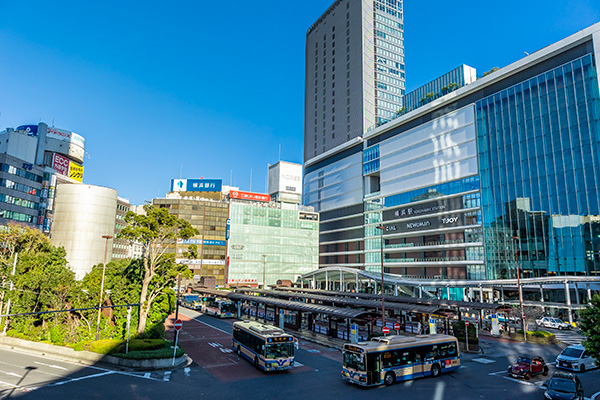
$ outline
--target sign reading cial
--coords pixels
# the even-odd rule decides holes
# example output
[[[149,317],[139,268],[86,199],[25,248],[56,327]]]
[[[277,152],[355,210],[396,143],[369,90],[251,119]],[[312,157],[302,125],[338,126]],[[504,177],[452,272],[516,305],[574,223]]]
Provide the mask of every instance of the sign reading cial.
[[[69,159],[57,153],[54,153],[53,159],[52,168],[56,170],[58,174],[65,176],[69,176],[70,163]]]
[[[245,192],[236,190],[230,190],[229,195],[230,199],[235,199],[250,200],[255,201],[270,202],[271,199],[269,195],[249,192]]]
[[[82,182],[83,177],[84,167],[85,166],[77,164],[71,160],[69,168],[69,178],[70,178],[79,182]]]
[[[218,179],[171,179],[171,191],[174,192],[195,191],[196,192],[220,192],[222,189],[222,180]]]

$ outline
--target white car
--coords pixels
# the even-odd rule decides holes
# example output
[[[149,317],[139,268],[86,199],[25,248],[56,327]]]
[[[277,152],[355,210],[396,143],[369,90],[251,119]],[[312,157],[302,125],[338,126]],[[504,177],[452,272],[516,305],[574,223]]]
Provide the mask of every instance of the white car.
[[[556,360],[556,367],[576,371],[583,372],[597,367],[596,361],[588,353],[582,345],[572,345],[563,350]]]
[[[571,329],[572,327],[571,325],[563,321],[558,318],[550,317],[543,317],[542,319],[536,320],[536,324],[543,327],[548,328],[552,328],[562,330]]]

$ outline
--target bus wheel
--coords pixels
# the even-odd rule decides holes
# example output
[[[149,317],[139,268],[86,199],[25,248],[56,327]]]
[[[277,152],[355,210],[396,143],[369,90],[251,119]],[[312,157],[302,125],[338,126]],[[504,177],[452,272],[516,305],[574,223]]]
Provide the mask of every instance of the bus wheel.
[[[440,374],[440,370],[441,372],[440,366],[437,364],[433,364],[431,368],[431,376],[434,377],[438,377]]]
[[[395,376],[394,372],[387,372],[384,378],[384,381],[385,385],[389,386],[393,385],[396,379]]]

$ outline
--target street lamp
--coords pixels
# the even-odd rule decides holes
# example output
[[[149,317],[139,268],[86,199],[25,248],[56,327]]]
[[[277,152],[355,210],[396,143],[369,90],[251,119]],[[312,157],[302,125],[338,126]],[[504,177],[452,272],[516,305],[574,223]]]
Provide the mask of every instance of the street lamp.
[[[522,290],[520,282],[520,274],[519,267],[517,250],[516,243],[520,239],[517,235],[510,238],[514,240],[513,241],[516,265],[517,281],[518,292],[519,300],[519,307],[521,315],[523,330],[524,338],[525,343],[527,339],[525,321],[522,301]]]
[[[114,237],[110,235],[103,235],[102,238],[106,239],[105,246],[104,262],[103,265],[101,285],[100,296],[98,311],[97,319],[96,336],[96,341],[99,340],[100,319],[102,303],[103,303],[103,289],[105,277],[105,272],[107,255],[108,243],[109,239]]]
[[[267,255],[263,255],[263,290],[266,289],[266,259]]]
[[[384,289],[384,263],[383,242],[384,244],[383,237],[383,232],[385,228],[383,225],[380,225],[375,227],[380,230],[380,243],[381,265],[381,291],[382,313],[382,328],[385,327],[385,310]]]

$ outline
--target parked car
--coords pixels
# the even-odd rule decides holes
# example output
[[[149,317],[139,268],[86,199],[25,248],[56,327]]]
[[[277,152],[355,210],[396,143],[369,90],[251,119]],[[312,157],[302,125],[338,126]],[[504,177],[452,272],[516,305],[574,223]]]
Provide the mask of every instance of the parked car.
[[[556,367],[576,371],[583,372],[590,369],[596,368],[598,365],[596,361],[589,354],[582,345],[573,345],[564,349],[556,359]]]
[[[539,374],[546,376],[548,375],[548,367],[544,361],[542,357],[536,356],[537,357],[532,357],[528,355],[523,355],[518,357],[518,360],[512,365],[508,366],[507,371],[510,376],[518,378],[523,378],[527,380],[531,379],[531,377]]]
[[[584,396],[583,387],[578,377],[570,373],[558,372],[553,375],[551,379],[542,386],[545,390],[544,395],[545,399],[558,400],[569,399],[567,400],[578,399],[583,400]]]
[[[543,318],[536,320],[536,324],[543,327],[548,328],[552,328],[562,330],[572,329],[571,325],[563,321],[558,318],[552,317],[543,317]]]

